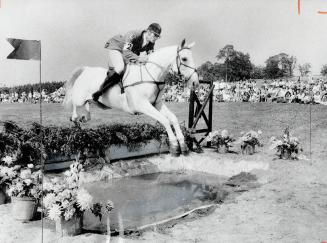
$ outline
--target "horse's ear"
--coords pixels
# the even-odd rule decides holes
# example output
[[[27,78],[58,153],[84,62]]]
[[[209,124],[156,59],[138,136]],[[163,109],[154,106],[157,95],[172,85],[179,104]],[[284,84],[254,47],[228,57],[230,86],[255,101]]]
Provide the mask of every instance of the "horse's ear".
[[[183,48],[185,44],[185,39],[183,39],[181,44],[181,48]]]
[[[192,48],[195,44],[195,42],[191,42],[193,43],[188,44],[188,48]]]

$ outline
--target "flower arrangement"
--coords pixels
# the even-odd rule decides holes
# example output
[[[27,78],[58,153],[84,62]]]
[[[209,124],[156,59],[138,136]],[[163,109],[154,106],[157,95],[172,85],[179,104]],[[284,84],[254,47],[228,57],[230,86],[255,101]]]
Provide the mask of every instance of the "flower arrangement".
[[[89,194],[87,190],[79,186],[79,182],[80,174],[83,170],[83,166],[78,162],[74,162],[76,163],[71,164],[70,169],[64,173],[64,177],[61,181],[57,178],[54,178],[47,182],[43,185],[45,193],[43,200],[43,204],[47,212],[48,218],[55,221],[62,219],[67,221],[71,219],[76,216],[78,217],[82,217],[84,212],[89,209],[93,214],[101,219],[102,215],[101,211],[102,207],[102,204],[93,202],[93,197]],[[112,209],[112,202],[108,201],[106,208],[108,211]]]
[[[17,178],[18,174],[17,170],[21,169],[19,165],[14,166],[14,159],[10,156],[4,156],[0,161],[0,187],[6,187],[11,183],[13,179]]]
[[[284,132],[284,133],[280,139],[275,138],[277,137],[272,137],[271,139],[272,145],[271,143],[270,149],[277,149],[277,155],[282,159],[298,159],[297,154],[298,156],[299,151],[302,151],[302,148],[299,148],[299,141],[297,137],[290,137],[289,130],[287,127]]]
[[[209,134],[206,139],[207,142],[211,142],[212,146],[216,147],[218,153],[220,150],[220,148],[224,148],[226,152],[229,151],[229,148],[232,147],[233,143],[235,140],[233,137],[233,135],[229,134],[228,130],[225,129],[220,132],[216,131],[209,133]]]
[[[41,194],[41,187],[40,189],[41,181],[41,170],[36,167],[32,164],[27,164],[27,166],[24,166],[16,164],[16,157],[7,155],[1,159],[0,168],[0,187],[7,188],[7,195],[15,197],[28,197],[39,198]]]
[[[20,165],[16,165],[13,167],[8,167],[5,170],[8,177],[7,181],[8,186],[7,195],[14,197],[28,197],[38,199],[40,198],[42,189],[41,186],[42,185],[41,180],[42,171],[36,167],[32,164],[28,164],[27,167],[21,167]],[[5,166],[1,169],[4,170]]]
[[[255,149],[255,145],[262,146],[262,143],[260,143],[259,138],[262,133],[263,132],[261,130],[255,131],[251,131],[244,133],[245,132],[241,132],[242,137],[239,138],[237,142],[238,143],[242,144],[241,145],[242,154],[253,154]]]

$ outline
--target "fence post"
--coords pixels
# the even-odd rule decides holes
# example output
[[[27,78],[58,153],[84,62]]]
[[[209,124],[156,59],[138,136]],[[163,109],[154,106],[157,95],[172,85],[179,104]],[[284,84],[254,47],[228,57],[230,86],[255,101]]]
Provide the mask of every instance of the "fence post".
[[[195,91],[193,87],[192,87],[190,91],[189,108],[189,115],[188,128],[191,129],[193,125],[194,117],[194,107]]]

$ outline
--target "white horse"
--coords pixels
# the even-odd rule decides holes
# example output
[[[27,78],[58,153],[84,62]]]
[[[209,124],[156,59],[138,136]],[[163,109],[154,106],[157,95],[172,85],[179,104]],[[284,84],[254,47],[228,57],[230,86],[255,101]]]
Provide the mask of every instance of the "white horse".
[[[197,88],[199,84],[199,77],[193,59],[191,49],[194,43],[186,45],[184,39],[180,46],[173,46],[162,48],[150,54],[147,63],[143,65],[137,64],[129,64],[124,75],[123,82],[125,93],[121,94],[121,90],[120,85],[116,84],[103,94],[98,100],[103,104],[112,108],[118,108],[131,114],[142,113],[151,117],[160,122],[165,128],[167,132],[170,144],[170,149],[172,153],[177,153],[178,149],[178,143],[183,153],[187,154],[187,148],[177,117],[168,108],[163,102],[161,98],[165,84],[163,81],[170,69],[177,71],[180,75],[184,77],[183,81],[187,84],[189,88]],[[64,105],[73,109],[71,120],[74,121],[78,120],[77,107],[85,106],[87,113],[86,120],[90,120],[90,102],[92,99],[92,94],[97,91],[106,77],[107,69],[98,67],[83,67],[75,70],[71,78],[66,84],[66,95],[64,101]],[[176,136],[172,129],[171,124],[176,132]]]

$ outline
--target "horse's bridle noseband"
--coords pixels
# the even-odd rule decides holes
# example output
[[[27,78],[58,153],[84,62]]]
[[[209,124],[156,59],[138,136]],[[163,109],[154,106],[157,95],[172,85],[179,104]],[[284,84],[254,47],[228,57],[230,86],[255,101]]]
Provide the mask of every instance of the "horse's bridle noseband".
[[[183,66],[184,66],[193,70],[193,73],[187,78],[185,78],[185,75],[184,77],[186,80],[186,82],[190,80],[190,79],[193,75],[193,74],[197,73],[197,69],[187,65],[188,64],[183,63],[179,54],[182,50],[186,49],[190,49],[189,47],[185,47],[179,48],[178,46],[177,50],[176,61],[177,73],[179,77],[182,77],[183,75],[181,74],[180,67]]]

